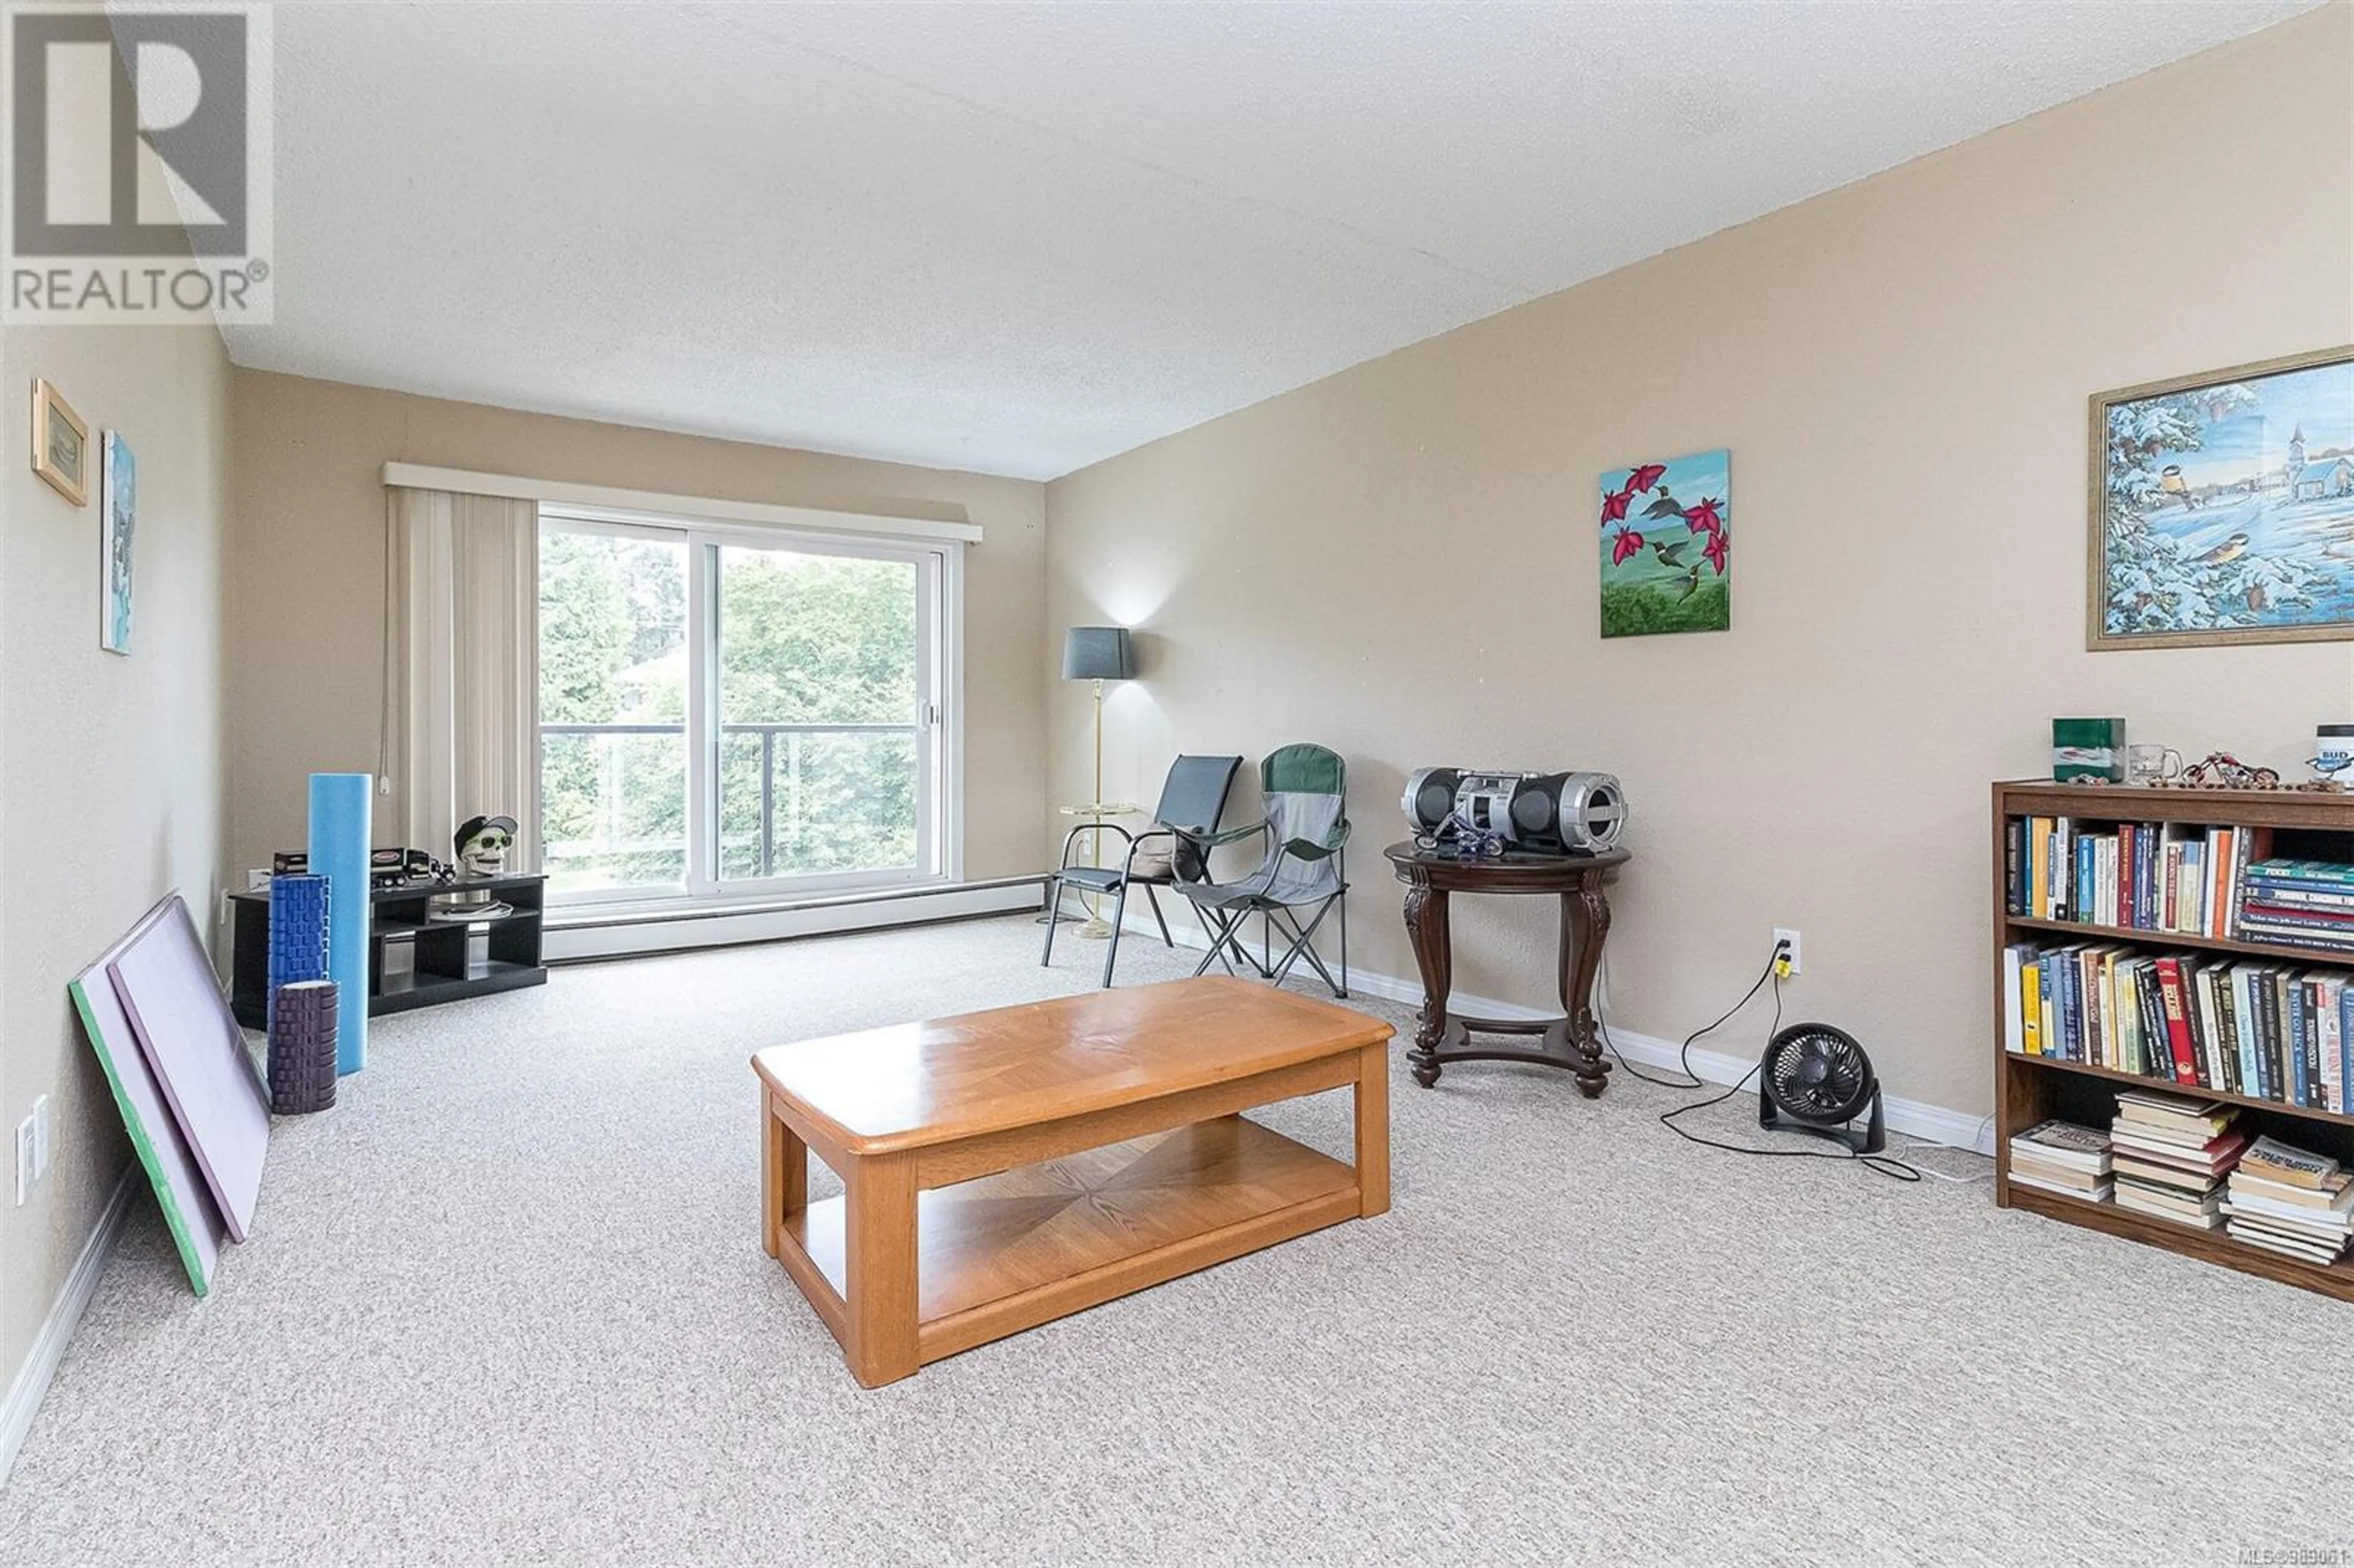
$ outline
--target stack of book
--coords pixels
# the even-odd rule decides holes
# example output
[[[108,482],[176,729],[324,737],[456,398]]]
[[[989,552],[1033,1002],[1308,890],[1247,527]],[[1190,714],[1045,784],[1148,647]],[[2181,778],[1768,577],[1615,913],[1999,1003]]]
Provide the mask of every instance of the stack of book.
[[[2201,1229],[2214,1229],[2226,1223],[2222,1209],[2225,1181],[2240,1160],[2248,1139],[2232,1126],[2237,1109],[2219,1103],[2130,1089],[2119,1093],[2111,1136],[2115,1201],[2119,1207]]]
[[[2237,935],[2245,940],[2266,941],[2338,951],[2354,951],[2354,867],[2334,863],[2296,860],[2264,860],[2246,866]]]
[[[2042,1122],[2009,1139],[2009,1180],[2096,1202],[2110,1202],[2112,1194],[2111,1137],[2102,1130],[2054,1119]]]
[[[2245,1150],[2231,1176],[2225,1206],[2229,1235],[2248,1245],[2312,1263],[2327,1265],[2344,1255],[2354,1234],[2354,1179],[2337,1160],[2294,1148],[2265,1136]]]

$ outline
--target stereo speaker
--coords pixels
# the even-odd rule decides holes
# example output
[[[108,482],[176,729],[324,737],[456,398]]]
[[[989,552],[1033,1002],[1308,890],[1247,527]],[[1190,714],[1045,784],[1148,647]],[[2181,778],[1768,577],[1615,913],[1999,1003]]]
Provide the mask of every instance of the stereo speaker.
[[[1476,832],[1499,835],[1512,849],[1536,853],[1592,853],[1614,848],[1623,834],[1628,809],[1622,786],[1614,775],[1578,771],[1542,774],[1426,768],[1409,775],[1401,805],[1416,833],[1437,835],[1458,818]]]

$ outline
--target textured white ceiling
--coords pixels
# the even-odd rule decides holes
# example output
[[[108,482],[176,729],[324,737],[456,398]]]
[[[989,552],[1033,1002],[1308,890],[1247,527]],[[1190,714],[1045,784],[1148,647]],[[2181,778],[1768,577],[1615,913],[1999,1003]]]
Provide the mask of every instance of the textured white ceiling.
[[[1355,5],[775,5],[344,4],[277,6],[277,323],[229,334],[239,364],[502,405],[1025,477],[1051,477],[2308,9],[2311,0],[2101,0]]]

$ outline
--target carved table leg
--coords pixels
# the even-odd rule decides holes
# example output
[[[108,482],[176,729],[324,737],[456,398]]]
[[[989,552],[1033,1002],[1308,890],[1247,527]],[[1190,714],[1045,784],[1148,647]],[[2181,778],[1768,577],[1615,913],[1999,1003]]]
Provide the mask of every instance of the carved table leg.
[[[1427,1089],[1435,1085],[1441,1072],[1435,1054],[1447,1034],[1447,1004],[1451,987],[1451,960],[1447,893],[1419,880],[1411,885],[1405,902],[1405,920],[1416,959],[1426,997],[1419,1014],[1414,1047],[1407,1055],[1416,1083]]]
[[[1575,1056],[1574,1073],[1580,1094],[1588,1098],[1599,1097],[1606,1086],[1609,1065],[1603,1057],[1593,1004],[1593,991],[1611,916],[1602,884],[1594,880],[1575,893],[1562,895],[1562,937],[1560,959],[1560,991],[1569,1044]]]

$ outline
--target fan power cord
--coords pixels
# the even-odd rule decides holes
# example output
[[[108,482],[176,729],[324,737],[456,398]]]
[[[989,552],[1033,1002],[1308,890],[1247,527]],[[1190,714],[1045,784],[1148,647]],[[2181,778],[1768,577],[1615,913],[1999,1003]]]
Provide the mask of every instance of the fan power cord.
[[[1679,1070],[1685,1081],[1654,1075],[1633,1066],[1611,1037],[1606,1022],[1596,1017],[1601,1035],[1619,1068],[1638,1080],[1666,1087],[1682,1090],[1697,1090],[1709,1086],[1690,1066],[1690,1055],[1696,1044],[1736,1016],[1769,980],[1775,981],[1778,1006],[1779,969],[1787,942],[1777,940],[1765,969],[1740,1000],[1715,1020],[1684,1038],[1679,1053]]]
[[[1996,1118],[1990,1113],[1980,1119],[1969,1146],[1947,1144],[1917,1138],[1903,1147],[1903,1153],[1909,1155],[1926,1150],[1950,1150],[1973,1155],[1979,1159],[1991,1161],[1993,1156],[1981,1151],[1977,1146]],[[1964,1175],[1953,1175],[1925,1165],[1917,1168],[1921,1175],[1948,1183],[1967,1185],[1992,1179],[1992,1168]]]
[[[1706,1099],[1688,1102],[1659,1116],[1660,1124],[1689,1142],[1724,1151],[1759,1157],[1828,1160],[1860,1162],[1878,1174],[1906,1182],[1921,1182],[1924,1172],[1903,1160],[1883,1153],[1836,1152],[1810,1148],[1760,1148],[1730,1143],[1695,1133],[1679,1125],[1677,1118],[1721,1104],[1744,1091],[1763,1069],[1763,1053],[1758,1061],[1731,1086]],[[1670,1088],[1691,1089],[1707,1086],[1690,1066],[1690,1054],[1696,1043],[1736,1016],[1770,982],[1773,988],[1774,1017],[1766,1034],[1768,1046],[1778,1033],[1783,1013],[1781,984],[1787,942],[1777,941],[1764,970],[1742,998],[1722,1016],[1684,1039],[1679,1056],[1680,1070],[1688,1083],[1647,1075],[1632,1067],[1602,1026],[1602,1034],[1618,1065],[1640,1080]]]

